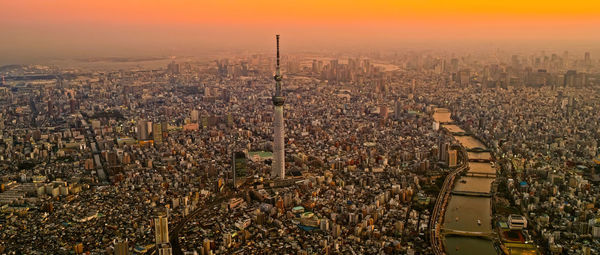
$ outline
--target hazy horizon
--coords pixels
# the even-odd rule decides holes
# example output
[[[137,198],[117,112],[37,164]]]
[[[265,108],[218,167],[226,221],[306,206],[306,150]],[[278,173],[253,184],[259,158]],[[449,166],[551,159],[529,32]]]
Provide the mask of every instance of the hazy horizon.
[[[493,48],[577,50],[597,52],[600,35],[592,32],[600,26],[600,4],[576,0],[567,5],[558,1],[533,1],[526,3],[511,0],[500,3],[479,3],[475,1],[457,1],[450,3],[436,0],[414,1],[357,1],[347,5],[342,1],[330,1],[323,3],[316,1],[237,1],[229,0],[214,2],[180,1],[111,1],[93,2],[68,0],[46,1],[33,0],[15,1],[0,0],[4,11],[0,21],[4,25],[3,38],[0,42],[0,64],[36,63],[58,58],[62,59],[113,56],[123,57],[201,55],[222,51],[264,51],[272,48],[272,36],[277,33],[281,34],[288,52],[332,50],[373,50],[430,49],[454,50],[462,48]]]

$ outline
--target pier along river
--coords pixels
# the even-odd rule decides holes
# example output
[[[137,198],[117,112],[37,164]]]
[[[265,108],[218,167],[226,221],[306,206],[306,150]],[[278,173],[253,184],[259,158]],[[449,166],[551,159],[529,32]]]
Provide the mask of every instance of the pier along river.
[[[495,236],[492,224],[491,188],[496,175],[496,171],[492,164],[492,157],[485,144],[475,137],[466,133],[464,129],[454,124],[449,110],[444,108],[436,108],[433,117],[435,122],[442,123],[441,128],[453,135],[455,139],[467,152],[467,166],[466,173],[457,175],[455,180],[449,200],[445,207],[440,233],[445,253],[450,255],[459,254],[469,255],[482,254],[497,254],[496,250],[490,237]]]

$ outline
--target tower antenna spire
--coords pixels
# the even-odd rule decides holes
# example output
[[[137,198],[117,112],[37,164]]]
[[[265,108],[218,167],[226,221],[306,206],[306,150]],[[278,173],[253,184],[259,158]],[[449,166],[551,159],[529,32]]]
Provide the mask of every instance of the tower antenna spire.
[[[281,81],[282,79],[280,67],[280,58],[279,45],[279,41],[280,35],[276,35],[276,61],[277,59],[276,66],[276,74],[274,78],[276,82],[275,95],[276,96],[281,96]]]
[[[279,74],[280,68],[280,61],[279,44],[279,39],[280,35],[276,35],[276,42],[277,58],[277,74]]]

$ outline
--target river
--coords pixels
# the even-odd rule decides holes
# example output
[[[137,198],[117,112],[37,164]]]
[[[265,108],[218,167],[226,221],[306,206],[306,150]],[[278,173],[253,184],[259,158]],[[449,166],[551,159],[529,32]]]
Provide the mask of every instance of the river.
[[[483,193],[487,193],[489,192],[489,188],[494,180],[490,178],[472,177],[466,177],[466,176],[460,178],[455,185],[454,191],[468,192]]]
[[[492,160],[491,154],[488,152],[468,152],[468,158],[471,160]]]
[[[449,122],[453,122],[453,120],[451,118],[451,114],[449,110],[445,108],[436,108],[433,115],[434,120],[441,123]]]
[[[496,171],[490,163],[484,162],[469,162],[469,168],[468,173],[477,173],[490,174],[494,174],[495,176]]]
[[[475,138],[471,136],[455,136],[455,139],[468,150],[478,148],[486,149],[486,147],[482,142]]]
[[[483,161],[491,160],[491,155],[487,152],[479,152],[469,151],[468,156],[470,161],[468,173],[476,176],[464,176],[457,178],[453,191],[462,193],[451,195],[444,216],[443,228],[448,232],[455,231],[462,231],[480,233],[489,233],[493,232],[492,220],[492,211],[490,194],[495,175],[495,170],[490,162],[472,162],[471,160]],[[459,254],[471,255],[480,254],[496,254],[492,241],[482,238],[449,234],[443,237],[444,242],[445,252],[450,255]],[[488,149],[479,139],[472,136],[466,135],[455,135],[454,138],[464,147],[468,150],[478,149]],[[447,123],[452,122],[449,110],[444,108],[436,108],[433,117],[435,121],[442,123]],[[441,126],[451,133],[461,133],[466,131],[460,127],[453,124],[446,124]],[[462,195],[465,193],[474,195]]]
[[[496,252],[491,241],[487,241],[482,239],[476,238],[464,237],[454,236],[450,236],[445,238],[445,244],[447,248],[446,250],[446,254],[451,255],[477,255],[496,254]]]

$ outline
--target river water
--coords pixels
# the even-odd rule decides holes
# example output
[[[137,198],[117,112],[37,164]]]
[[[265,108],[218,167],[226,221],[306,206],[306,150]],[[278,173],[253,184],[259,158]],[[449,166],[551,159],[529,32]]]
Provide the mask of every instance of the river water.
[[[469,169],[468,173],[476,173],[491,174],[495,174],[496,172],[495,170],[490,163],[484,162],[469,162]]]
[[[436,108],[433,115],[434,120],[441,123],[448,122],[453,122],[453,120],[451,118],[451,114],[449,110],[445,108]]]
[[[491,198],[483,196],[470,196],[453,194],[450,198],[445,211],[443,226],[442,228],[448,231],[460,231],[488,233],[493,232],[492,221],[492,217]],[[492,241],[482,238],[452,235],[443,236],[446,253],[450,255],[459,254],[471,255],[480,254],[496,254]],[[453,191],[485,194],[489,195],[494,178],[474,177],[465,176],[457,178]],[[474,137],[470,136],[455,136],[455,139],[464,147],[468,150],[476,148],[486,149],[486,147],[481,141]],[[495,174],[495,170],[490,163],[473,162],[469,162],[469,173],[478,173]],[[436,108],[433,117],[436,122],[452,122],[450,113],[447,109],[441,108]],[[491,155],[487,152],[468,152],[468,156],[470,160],[484,160],[491,159]],[[461,127],[451,124],[441,126],[452,132],[465,132]]]
[[[445,237],[446,254],[451,255],[479,255],[496,254],[496,252],[491,241],[487,241],[482,239],[476,238],[465,237],[451,236]]]
[[[471,160],[492,160],[491,154],[488,152],[468,152],[468,158]]]
[[[468,177],[467,176],[459,178],[455,185],[454,191],[468,192],[483,193],[489,193],[489,188],[494,180],[490,178],[472,177]]]
[[[456,133],[465,132],[462,128],[456,125],[452,124],[448,125],[442,125],[442,128],[444,128],[448,130],[448,131],[452,133]]]
[[[455,139],[464,146],[467,150],[471,149],[480,148],[485,149],[486,147],[482,142],[475,138],[471,136],[455,136]]]
[[[450,230],[487,233],[492,231],[491,220],[491,210],[490,199],[481,197],[471,196],[453,195],[450,200],[446,208],[443,228]],[[480,220],[482,224],[478,224],[477,220]]]

